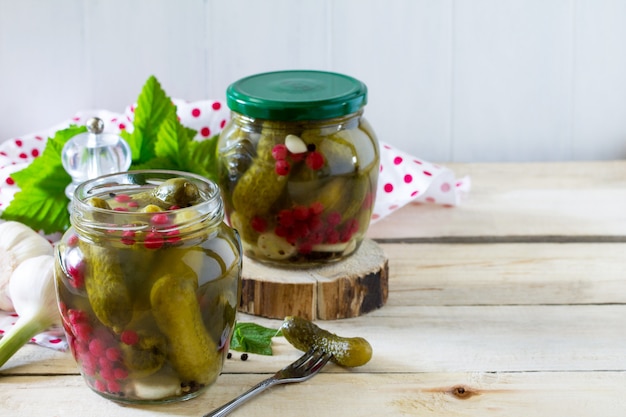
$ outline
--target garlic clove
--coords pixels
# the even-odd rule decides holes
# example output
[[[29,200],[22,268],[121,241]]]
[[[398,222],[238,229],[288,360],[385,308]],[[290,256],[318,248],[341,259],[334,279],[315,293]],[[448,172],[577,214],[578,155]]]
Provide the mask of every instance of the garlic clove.
[[[0,235],[2,238],[0,241],[0,248],[8,252],[12,253],[18,264],[31,257],[47,254],[52,256],[53,252],[53,247],[49,241],[27,226],[18,222],[11,221],[0,224]]]
[[[21,317],[31,317],[38,316],[39,319],[47,322],[46,327],[58,321],[58,313],[54,283],[54,270],[53,266],[54,258],[52,255],[41,255],[28,259],[20,264],[13,273],[9,286],[9,292],[17,313]]]
[[[9,311],[15,310],[8,288],[12,273],[25,260],[36,256],[53,254],[53,247],[49,241],[24,224],[12,221],[0,223],[0,267],[0,310]]]
[[[302,153],[307,151],[307,146],[305,142],[299,137],[292,134],[288,134],[285,139],[285,145],[290,153],[297,154]]]
[[[19,318],[13,326],[0,340],[0,368],[16,352],[34,336],[52,326],[60,324],[60,314],[56,304],[56,295],[54,285],[54,258],[50,255],[41,255],[27,260],[20,264],[13,273],[9,285],[9,291]]]

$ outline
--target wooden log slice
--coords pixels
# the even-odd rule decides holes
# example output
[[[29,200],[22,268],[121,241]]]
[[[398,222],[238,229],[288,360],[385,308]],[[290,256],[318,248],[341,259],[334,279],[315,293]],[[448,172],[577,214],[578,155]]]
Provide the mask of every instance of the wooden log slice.
[[[242,273],[242,293],[239,310],[246,313],[271,318],[282,319],[286,316],[297,315],[312,320],[318,319],[327,320],[356,317],[381,307],[386,303],[388,295],[388,261],[384,253],[377,243],[369,239],[365,239],[356,253],[341,261],[321,266],[304,269],[300,268],[275,267],[244,257]]]

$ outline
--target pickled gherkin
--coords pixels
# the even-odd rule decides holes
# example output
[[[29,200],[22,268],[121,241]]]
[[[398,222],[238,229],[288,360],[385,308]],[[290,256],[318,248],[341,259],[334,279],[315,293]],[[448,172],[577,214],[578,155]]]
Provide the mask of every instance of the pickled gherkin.
[[[281,176],[276,173],[275,167],[270,161],[272,158],[271,152],[276,143],[276,136],[264,131],[259,140],[256,151],[257,156],[253,163],[237,182],[232,194],[232,203],[234,210],[247,218],[257,215],[264,215],[268,213],[271,207],[281,195],[287,182],[285,176]],[[254,199],[250,197],[253,195],[258,195],[263,197],[260,199]]]
[[[200,197],[197,186],[191,182],[183,178],[171,178],[151,190],[134,195],[132,198],[137,204],[143,207],[145,212],[155,212],[157,207],[163,210],[167,210],[173,207],[179,208],[192,206]]]
[[[258,215],[262,216],[267,214],[272,206],[280,197],[287,183],[286,177],[277,175],[273,166],[261,161],[254,163],[242,176],[237,183],[233,191],[232,198],[232,204],[235,211],[240,213],[248,218]],[[257,195],[263,197],[258,199],[252,198],[251,195]]]
[[[129,292],[116,251],[110,247],[98,246],[93,246],[82,244],[81,249],[87,256],[87,268],[85,280],[85,288],[89,302],[97,318],[105,325],[118,334],[130,322],[133,312],[133,307]]]
[[[169,170],[164,181],[152,181],[153,189],[147,189],[143,171],[127,190],[113,184],[113,191],[99,189],[76,207],[85,211],[72,218],[73,224],[57,246],[56,280],[64,327],[75,358],[88,385],[99,394],[116,401],[132,403],[149,403],[187,399],[197,396],[217,378],[227,353],[240,294],[241,254],[237,234],[223,223],[222,205],[216,184],[205,185],[202,178],[172,177]],[[81,188],[87,184],[77,187],[74,197],[81,195]],[[124,179],[133,173],[119,175]]]
[[[202,386],[209,384],[217,377],[221,363],[217,345],[209,336],[203,324],[201,313],[196,297],[197,282],[189,279],[180,279],[174,275],[167,274],[157,280],[153,286],[150,294],[152,312],[159,328],[168,340],[168,359],[184,384],[198,384]]]
[[[355,367],[364,365],[372,358],[372,348],[368,341],[361,337],[343,337],[339,336],[319,327],[312,322],[303,318],[295,316],[288,316],[285,319],[281,328],[282,333],[287,340],[296,348],[305,352],[314,349],[320,349],[333,355],[331,361],[345,367]]]

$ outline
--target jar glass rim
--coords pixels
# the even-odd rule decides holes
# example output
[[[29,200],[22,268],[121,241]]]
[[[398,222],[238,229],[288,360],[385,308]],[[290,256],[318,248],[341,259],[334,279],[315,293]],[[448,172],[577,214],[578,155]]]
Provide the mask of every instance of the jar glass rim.
[[[118,211],[114,209],[95,207],[87,202],[92,197],[110,198],[119,193],[138,192],[152,189],[168,179],[182,177],[194,183],[200,191],[201,201],[193,206],[162,211],[165,213],[186,213],[179,218],[184,218],[186,225],[202,222],[218,223],[223,220],[223,205],[219,188],[216,183],[202,176],[193,173],[171,170],[136,170],[104,175],[79,184],[74,193],[70,207],[70,216],[74,226],[81,224],[91,229],[111,231],[120,230],[142,230],[148,228],[166,233],[169,227],[179,228],[182,223],[158,225],[151,224],[149,220],[155,213]]]

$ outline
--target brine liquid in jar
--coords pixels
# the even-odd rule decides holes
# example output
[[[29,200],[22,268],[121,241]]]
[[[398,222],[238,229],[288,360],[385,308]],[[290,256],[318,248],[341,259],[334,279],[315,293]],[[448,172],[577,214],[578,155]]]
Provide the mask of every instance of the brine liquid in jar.
[[[238,234],[223,222],[223,206],[217,185],[199,176],[175,171],[132,171],[97,178],[79,185],[74,194],[71,209],[71,226],[56,247],[55,275],[59,306],[71,351],[88,386],[100,395],[116,401],[134,403],[158,403],[184,400],[197,396],[214,383],[220,373],[234,327],[240,291],[241,252]]]

